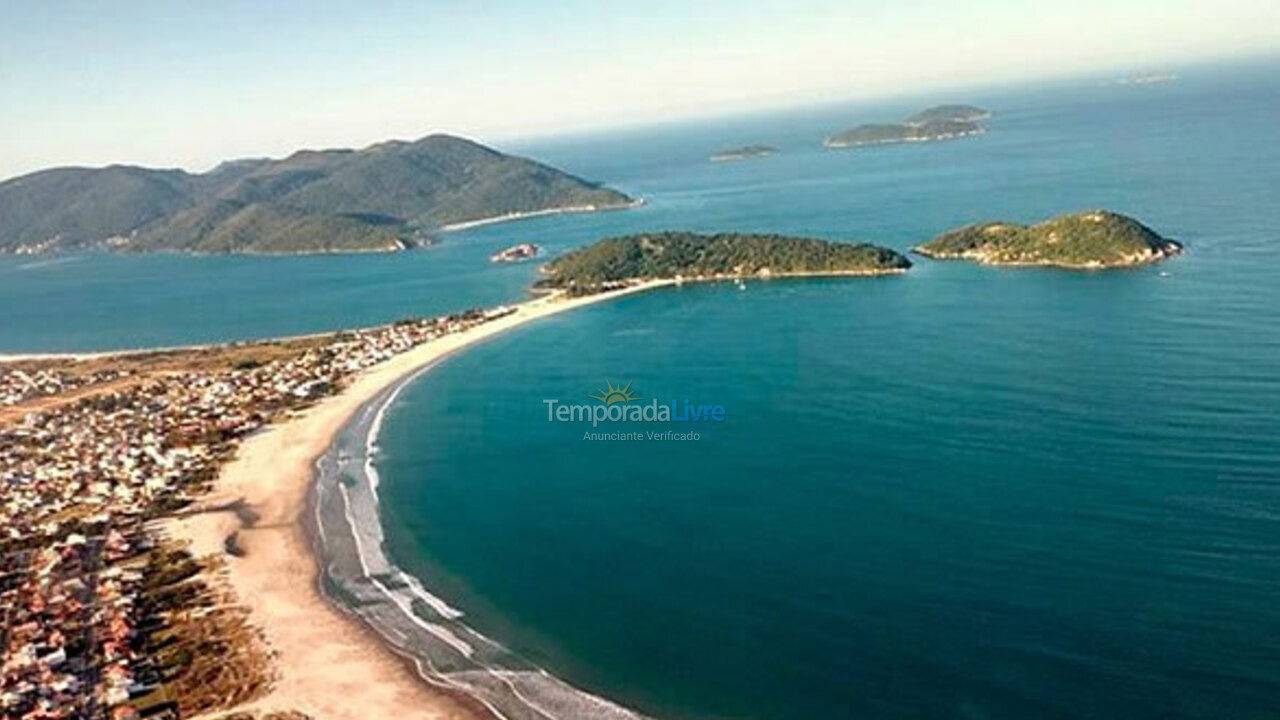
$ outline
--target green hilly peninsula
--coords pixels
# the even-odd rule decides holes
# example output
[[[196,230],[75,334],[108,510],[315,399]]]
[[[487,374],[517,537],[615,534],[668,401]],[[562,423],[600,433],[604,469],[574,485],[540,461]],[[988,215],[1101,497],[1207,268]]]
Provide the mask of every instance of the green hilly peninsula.
[[[952,104],[928,108],[909,117],[901,123],[875,123],[863,124],[835,134],[824,140],[824,146],[830,149],[840,149],[866,146],[912,142],[924,142],[953,139],[979,135],[987,131],[978,121],[991,117],[990,111],[971,105],[956,105]]]
[[[1047,266],[1082,269],[1096,269],[1140,265],[1159,261],[1180,253],[1183,245],[1159,234],[1131,217],[1108,211],[1097,210],[1060,216],[1031,226],[1002,222],[980,223],[944,233],[915,248],[915,252],[934,259],[964,259],[992,265]]]
[[[126,166],[99,168],[56,168],[0,182],[0,252],[33,253],[92,248],[132,251],[171,250],[211,253],[288,253],[398,250],[427,242],[430,232],[452,225],[546,212],[599,210],[628,207],[635,203],[630,197],[531,160],[507,155],[466,139],[437,133],[412,142],[389,141],[358,150],[302,150],[282,159],[255,159],[227,162],[204,174]]]
[[[546,277],[535,286],[542,290],[563,290],[576,295],[593,293],[640,280],[671,279],[703,280],[707,279],[799,275],[877,275],[903,272],[912,266],[909,260],[893,250],[868,244],[840,243],[811,238],[767,234],[663,232],[609,238],[563,255],[542,267]]]

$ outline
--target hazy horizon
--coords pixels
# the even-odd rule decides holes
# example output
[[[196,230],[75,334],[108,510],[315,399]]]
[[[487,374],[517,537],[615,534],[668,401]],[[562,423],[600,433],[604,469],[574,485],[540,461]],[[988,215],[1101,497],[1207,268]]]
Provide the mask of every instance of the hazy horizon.
[[[1257,0],[1130,2],[1122,9],[1100,2],[1038,7],[988,0],[975,5],[926,0],[891,6],[806,0],[800,3],[768,3],[745,14],[720,1],[691,10],[659,1],[639,12],[574,2],[548,9],[517,1],[481,13],[456,2],[426,8],[389,4],[376,14],[339,6],[260,9],[248,3],[198,9],[141,2],[123,11],[70,2],[16,8],[0,34],[0,84],[12,100],[0,108],[0,128],[8,140],[0,157],[0,180],[51,167],[126,164],[204,171],[227,159],[283,156],[302,148],[354,147],[445,132],[494,143],[756,111],[1092,75],[1177,71],[1208,62],[1269,55],[1280,45],[1280,6]]]

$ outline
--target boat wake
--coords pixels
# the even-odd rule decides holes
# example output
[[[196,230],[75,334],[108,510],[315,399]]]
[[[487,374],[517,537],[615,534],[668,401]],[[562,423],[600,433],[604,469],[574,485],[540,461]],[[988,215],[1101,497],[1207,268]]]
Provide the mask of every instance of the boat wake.
[[[55,266],[77,261],[82,258],[79,256],[68,256],[66,257],[58,257],[50,259],[36,261],[23,264],[17,266],[15,270],[26,271],[47,267]]]

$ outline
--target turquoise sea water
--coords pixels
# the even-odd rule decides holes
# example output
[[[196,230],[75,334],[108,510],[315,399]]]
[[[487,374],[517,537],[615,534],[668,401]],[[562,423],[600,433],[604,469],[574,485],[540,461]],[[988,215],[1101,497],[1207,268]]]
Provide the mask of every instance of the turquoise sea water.
[[[0,349],[53,350],[172,344],[303,332],[519,299],[534,265],[489,266],[487,252],[523,240],[560,251],[612,233],[663,228],[794,232],[908,247],[956,224],[986,219],[1028,220],[1099,206],[1132,214],[1188,246],[1187,255],[1157,267],[1089,274],[921,262],[905,277],[688,286],[625,299],[540,321],[454,357],[406,389],[384,422],[379,462],[390,552],[486,634],[573,683],[650,714],[673,718],[1266,718],[1280,711],[1280,214],[1279,74],[1274,65],[1188,69],[1179,83],[1124,88],[1078,83],[871,102],[544,142],[520,150],[647,198],[639,211],[541,219],[456,233],[424,252],[392,257],[234,258],[143,257],[0,261]],[[728,420],[700,428],[697,442],[586,442],[582,426],[547,422],[543,399],[583,402],[607,382],[630,382],[641,397],[723,404]],[[842,126],[901,117],[925,105],[954,99],[996,109],[988,136],[944,143],[827,153],[816,143]],[[754,141],[782,147],[777,156],[729,165],[705,162],[711,150]]]

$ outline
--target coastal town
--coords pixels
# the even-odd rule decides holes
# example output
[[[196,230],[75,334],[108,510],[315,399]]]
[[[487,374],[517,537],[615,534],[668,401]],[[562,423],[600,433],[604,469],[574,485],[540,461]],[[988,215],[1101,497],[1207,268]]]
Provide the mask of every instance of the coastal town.
[[[40,396],[56,396],[84,387],[114,381],[129,374],[129,370],[112,368],[80,373],[72,373],[60,368],[41,367],[29,371],[18,368],[14,368],[0,374],[0,406],[9,406],[16,405]]]
[[[228,711],[269,691],[274,680],[270,647],[218,574],[223,556],[197,557],[165,531],[165,520],[199,511],[220,466],[235,455],[240,440],[346,387],[358,373],[417,346],[514,313],[516,308],[505,306],[310,338],[82,359],[25,360],[0,364],[0,718],[7,720],[178,718]],[[297,720],[299,713],[224,715],[258,720]],[[226,554],[236,554],[234,538],[227,538]]]

